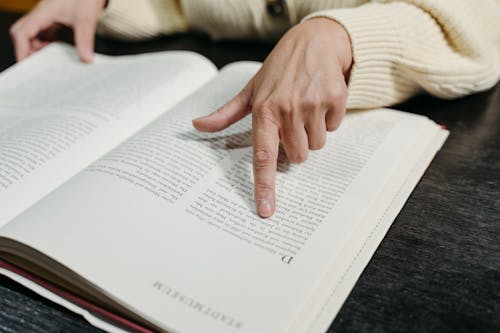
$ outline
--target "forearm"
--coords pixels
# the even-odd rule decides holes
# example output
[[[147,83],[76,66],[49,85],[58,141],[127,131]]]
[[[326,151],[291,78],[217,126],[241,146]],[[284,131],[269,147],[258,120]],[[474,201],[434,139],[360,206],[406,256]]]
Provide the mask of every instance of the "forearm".
[[[471,2],[466,1],[440,2],[430,1],[388,1],[382,4],[372,3],[349,9],[335,9],[316,12],[305,18],[320,17],[328,17],[341,23],[349,33],[352,44],[354,62],[350,76],[348,108],[367,108],[390,105],[404,100],[422,90],[443,98],[452,98],[487,89],[494,85],[500,77],[500,28],[497,21],[500,16],[500,6],[491,1]]]

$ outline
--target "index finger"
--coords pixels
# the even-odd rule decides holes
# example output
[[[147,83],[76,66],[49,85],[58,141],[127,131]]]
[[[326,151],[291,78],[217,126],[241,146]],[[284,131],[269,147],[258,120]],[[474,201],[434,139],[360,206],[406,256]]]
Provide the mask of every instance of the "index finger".
[[[93,60],[94,43],[95,37],[95,33],[97,26],[97,17],[87,16],[82,17],[75,23],[74,30],[74,37],[77,51],[81,60],[86,63],[91,63]]]
[[[14,47],[16,61],[20,61],[30,55],[30,39],[36,35],[38,28],[36,24],[29,19],[23,17],[10,28],[10,33]]]
[[[275,179],[279,146],[279,131],[277,126],[267,117],[258,112],[253,114],[252,120],[253,134],[253,159],[254,181],[254,194],[256,207],[258,214],[262,217],[269,217],[275,212]]]
[[[35,49],[31,43],[32,39],[36,37],[40,32],[49,27],[54,23],[53,13],[47,13],[37,10],[38,6],[33,10],[24,16],[15,23],[10,29],[10,33],[14,45],[16,60],[19,61],[25,58],[35,51]]]

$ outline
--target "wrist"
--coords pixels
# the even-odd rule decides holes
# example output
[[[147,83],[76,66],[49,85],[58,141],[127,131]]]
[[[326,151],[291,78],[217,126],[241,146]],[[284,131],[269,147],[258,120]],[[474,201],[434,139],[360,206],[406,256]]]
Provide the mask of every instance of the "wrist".
[[[328,33],[330,41],[331,39],[331,46],[336,48],[340,63],[342,67],[342,70],[347,79],[348,78],[353,62],[353,55],[351,41],[348,31],[338,22],[332,19],[323,17],[315,17],[303,22],[310,22],[314,24],[316,29],[323,32]]]

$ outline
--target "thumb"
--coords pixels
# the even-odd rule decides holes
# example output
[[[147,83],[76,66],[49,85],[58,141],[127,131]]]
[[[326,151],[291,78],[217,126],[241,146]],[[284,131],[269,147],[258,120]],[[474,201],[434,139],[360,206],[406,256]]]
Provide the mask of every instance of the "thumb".
[[[96,32],[97,21],[94,19],[85,17],[75,24],[74,31],[74,37],[77,50],[79,56],[82,61],[86,63],[90,63],[93,61],[95,30]]]
[[[251,113],[250,103],[252,91],[251,87],[252,85],[251,80],[244,89],[236,96],[219,109],[209,115],[200,117],[193,120],[193,126],[197,129],[204,132],[213,132],[225,129],[226,128]]]

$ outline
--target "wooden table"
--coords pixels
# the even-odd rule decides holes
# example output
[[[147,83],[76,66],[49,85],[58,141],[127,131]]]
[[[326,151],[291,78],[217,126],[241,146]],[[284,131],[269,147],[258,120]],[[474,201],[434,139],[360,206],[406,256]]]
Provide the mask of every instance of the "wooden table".
[[[357,283],[329,331],[450,331],[500,331],[500,84],[490,91],[451,101],[445,101],[425,96],[419,97],[396,107],[403,110],[427,115],[450,130],[450,137],[420,182]],[[99,332],[78,316],[42,298],[4,277],[0,277],[0,332]],[[169,37],[142,43],[127,44],[97,39],[97,52],[119,54],[179,49],[191,50],[204,54],[220,67],[229,62],[243,59],[262,60],[273,46],[259,43],[213,43],[206,36],[189,35]],[[19,15],[0,13],[0,71],[15,62],[7,31],[8,27]]]

